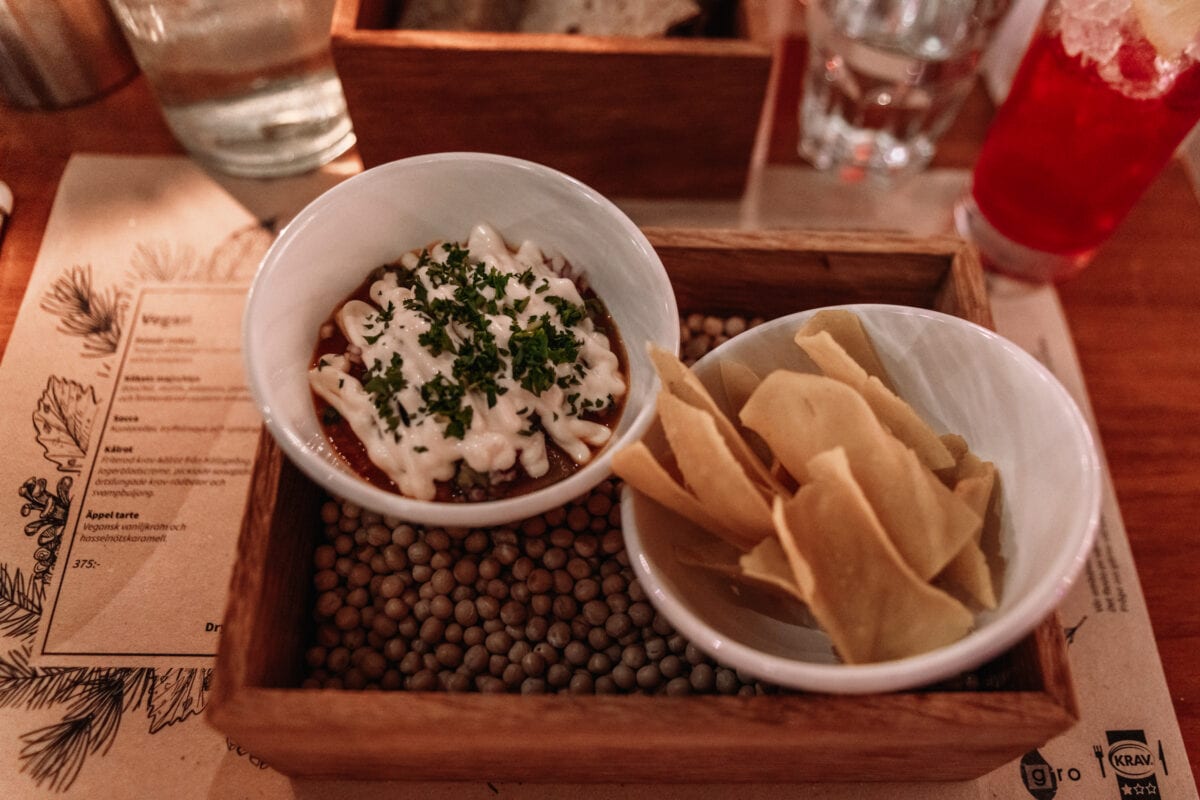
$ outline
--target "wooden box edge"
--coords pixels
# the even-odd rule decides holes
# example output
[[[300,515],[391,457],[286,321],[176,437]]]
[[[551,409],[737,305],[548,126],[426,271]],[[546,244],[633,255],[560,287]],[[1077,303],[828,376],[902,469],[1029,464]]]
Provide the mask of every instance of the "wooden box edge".
[[[339,0],[331,29],[331,51],[358,139],[358,152],[367,167],[414,155],[447,150],[485,151],[527,159],[559,169],[613,197],[733,197],[745,190],[775,51],[769,43],[747,39],[631,38],[544,34],[376,30],[360,26],[365,0]],[[508,70],[496,71],[496,58],[504,58]],[[475,110],[468,116],[454,111],[466,105]],[[706,136],[693,135],[702,126]]]

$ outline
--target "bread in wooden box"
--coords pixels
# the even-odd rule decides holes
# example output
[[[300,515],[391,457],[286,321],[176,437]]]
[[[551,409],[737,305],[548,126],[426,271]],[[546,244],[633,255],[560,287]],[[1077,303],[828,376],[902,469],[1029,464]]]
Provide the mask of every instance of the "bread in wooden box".
[[[608,37],[559,34],[400,30],[392,27],[402,0],[337,0],[332,29],[332,49],[365,167],[426,152],[485,151],[525,158],[559,169],[606,194],[621,197],[734,197],[743,191],[772,63],[770,46],[749,39]]]

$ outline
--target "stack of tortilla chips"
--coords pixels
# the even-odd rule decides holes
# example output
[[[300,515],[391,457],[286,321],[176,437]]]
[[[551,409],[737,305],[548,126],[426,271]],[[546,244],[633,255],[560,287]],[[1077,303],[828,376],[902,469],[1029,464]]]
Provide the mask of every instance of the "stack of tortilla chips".
[[[614,470],[635,489],[712,534],[676,552],[682,562],[717,572],[804,603],[846,663],[872,663],[916,655],[956,641],[972,629],[975,610],[995,608],[1000,564],[998,549],[998,478],[994,466],[972,454],[959,435],[938,436],[897,393],[859,319],[850,312],[833,310],[816,313],[796,334],[795,340],[823,375],[778,370],[760,378],[742,364],[721,363],[721,379],[738,421],[726,416],[698,378],[669,352],[650,351],[663,385],[656,408],[666,451],[661,462],[643,440],[614,455]]]

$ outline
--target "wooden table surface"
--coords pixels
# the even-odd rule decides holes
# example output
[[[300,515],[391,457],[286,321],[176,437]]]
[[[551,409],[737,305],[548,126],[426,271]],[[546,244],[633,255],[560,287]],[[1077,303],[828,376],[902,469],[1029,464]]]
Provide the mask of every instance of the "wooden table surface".
[[[1200,206],[1183,167],[1173,163],[1152,187],[1088,270],[1059,290],[1075,340],[1154,627],[1165,672],[1194,773],[1200,774],[1200,608],[1196,579],[1200,556],[1195,550],[1200,506],[1200,359],[1196,343],[1200,319]],[[7,343],[40,243],[60,176],[72,152],[162,154],[179,153],[141,77],[102,99],[77,109],[49,113],[21,112],[0,107],[0,177],[10,185],[17,202],[0,254],[0,350]],[[990,104],[976,96],[946,138],[936,165],[969,167],[991,112]],[[787,153],[777,142],[774,153]]]

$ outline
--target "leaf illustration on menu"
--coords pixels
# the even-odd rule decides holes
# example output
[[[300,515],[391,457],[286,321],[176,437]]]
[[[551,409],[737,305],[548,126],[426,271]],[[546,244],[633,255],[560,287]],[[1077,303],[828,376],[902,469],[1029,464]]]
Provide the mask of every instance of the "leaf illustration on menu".
[[[148,712],[150,720],[150,733],[156,733],[166,727],[201,712],[206,705],[211,670],[191,669],[164,669],[155,671],[155,678],[149,701]]]
[[[208,272],[211,280],[232,282],[237,281],[248,281],[253,275],[263,257],[275,238],[277,219],[269,218],[243,227],[229,234],[224,241],[215,248],[208,261]]]
[[[57,464],[60,471],[69,472],[78,472],[87,453],[93,424],[100,405],[93,387],[83,385],[68,379],[51,376],[33,414],[33,422],[37,435],[37,441],[44,451],[47,459]]]
[[[28,639],[35,635],[42,608],[43,583],[31,574],[27,579],[18,568],[11,571],[6,564],[0,564],[0,632],[5,636],[20,639]]]
[[[84,338],[84,356],[104,357],[115,353],[120,340],[128,298],[124,292],[114,287],[98,291],[93,285],[91,264],[85,267],[75,265],[52,283],[41,304],[42,310],[57,316],[60,322],[58,330],[63,333]]]

